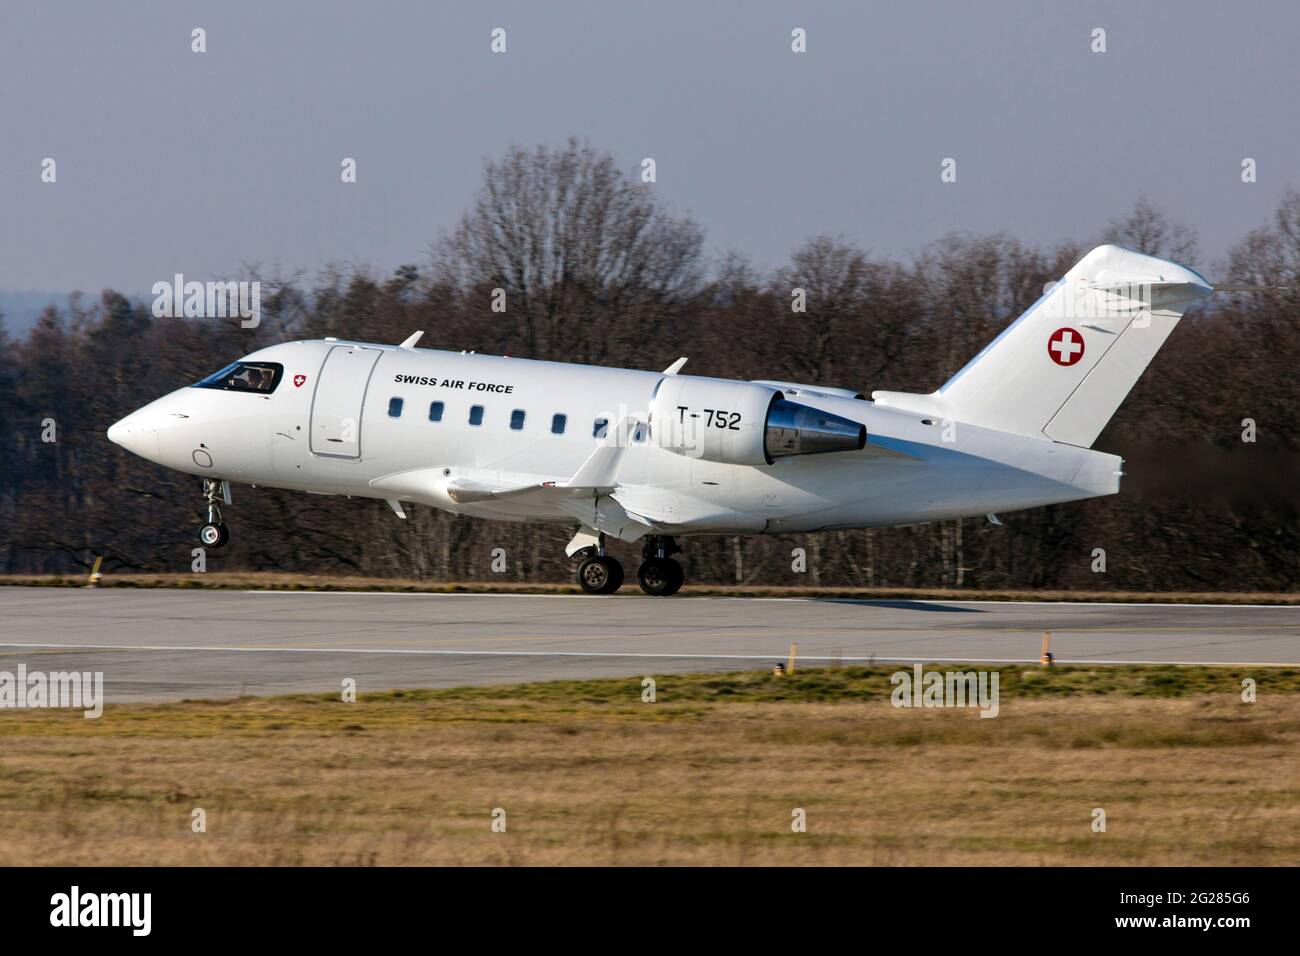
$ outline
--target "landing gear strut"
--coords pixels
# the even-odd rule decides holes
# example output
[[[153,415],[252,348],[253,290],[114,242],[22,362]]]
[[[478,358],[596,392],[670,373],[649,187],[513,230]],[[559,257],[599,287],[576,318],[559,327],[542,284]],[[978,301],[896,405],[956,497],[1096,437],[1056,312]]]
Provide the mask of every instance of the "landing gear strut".
[[[229,532],[224,523],[218,499],[231,503],[227,482],[215,479],[203,478],[203,493],[207,503],[208,521],[200,527],[198,534],[200,540],[203,545],[210,548],[220,548],[229,541]]]
[[[645,593],[654,596],[669,596],[676,593],[684,582],[684,572],[680,564],[669,556],[682,550],[670,536],[648,536],[643,546],[643,561],[638,570],[638,583]]]

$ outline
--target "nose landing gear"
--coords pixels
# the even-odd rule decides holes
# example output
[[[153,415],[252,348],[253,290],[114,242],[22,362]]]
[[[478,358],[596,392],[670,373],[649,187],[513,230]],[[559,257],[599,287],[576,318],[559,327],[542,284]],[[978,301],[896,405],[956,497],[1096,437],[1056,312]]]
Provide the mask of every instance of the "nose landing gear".
[[[645,593],[654,596],[669,596],[676,593],[684,582],[684,572],[680,564],[669,556],[682,551],[671,536],[648,536],[643,546],[643,561],[638,570],[638,583]]]
[[[222,480],[203,478],[203,493],[207,503],[208,521],[200,527],[198,534],[200,542],[205,546],[211,548],[220,548],[229,541],[229,532],[224,523],[218,500],[220,498],[229,506],[231,499],[228,482]]]

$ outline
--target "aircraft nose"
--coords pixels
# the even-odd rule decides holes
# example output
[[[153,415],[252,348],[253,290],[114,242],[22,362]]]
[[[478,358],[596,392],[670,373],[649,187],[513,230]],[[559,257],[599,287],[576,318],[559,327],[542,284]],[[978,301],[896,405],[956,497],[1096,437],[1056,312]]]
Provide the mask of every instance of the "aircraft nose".
[[[109,440],[139,456],[156,460],[158,453],[158,428],[154,416],[142,414],[142,410],[132,413],[112,425],[106,432]]]

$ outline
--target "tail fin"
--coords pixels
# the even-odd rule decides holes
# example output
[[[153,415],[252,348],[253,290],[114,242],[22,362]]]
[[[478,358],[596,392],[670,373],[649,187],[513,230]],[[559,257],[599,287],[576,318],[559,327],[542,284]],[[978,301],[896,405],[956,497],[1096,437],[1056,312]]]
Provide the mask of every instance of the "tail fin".
[[[877,403],[1021,434],[1043,435],[1057,442],[1090,447],[1189,306],[1213,290],[1198,273],[1174,263],[1108,244],[1092,250],[1034,304],[936,392],[928,395],[878,391],[871,396]]]

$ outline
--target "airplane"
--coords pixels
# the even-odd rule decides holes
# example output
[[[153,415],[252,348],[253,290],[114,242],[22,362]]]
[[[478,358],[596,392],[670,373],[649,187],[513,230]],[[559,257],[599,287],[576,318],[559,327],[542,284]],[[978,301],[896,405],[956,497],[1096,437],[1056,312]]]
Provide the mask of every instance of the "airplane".
[[[623,566],[605,549],[610,538],[643,544],[637,582],[647,595],[672,596],[684,582],[678,539],[699,535],[784,534],[894,526],[1003,513],[1118,493],[1124,459],[1090,448],[1187,309],[1215,288],[1190,268],[1111,244],[1089,253],[941,387],[929,394],[851,389],[773,380],[739,381],[683,374],[684,357],[660,373],[416,348],[420,331],[397,346],[331,339],[288,342],[261,349],[128,415],[108,428],[107,438],[147,460],[202,478],[208,518],[198,532],[203,546],[220,548],[230,537],[220,506],[230,506],[232,483],[385,500],[399,519],[409,502],[488,519],[547,522],[577,527],[565,553],[578,560],[577,582],[587,594],[613,594],[624,582]]]

